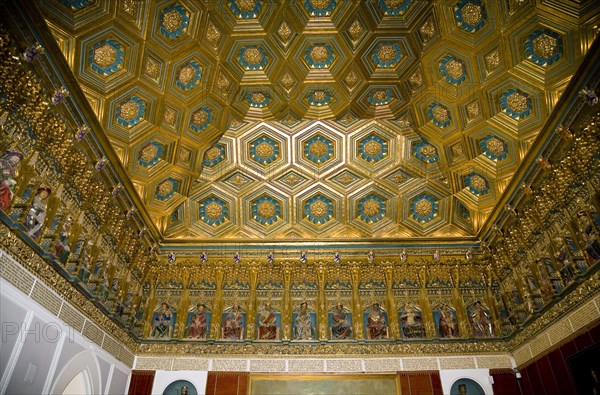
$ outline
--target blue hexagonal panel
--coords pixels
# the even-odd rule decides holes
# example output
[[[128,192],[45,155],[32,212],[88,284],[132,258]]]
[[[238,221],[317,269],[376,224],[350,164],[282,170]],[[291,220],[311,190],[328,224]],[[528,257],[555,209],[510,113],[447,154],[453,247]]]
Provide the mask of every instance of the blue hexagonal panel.
[[[525,43],[525,53],[527,58],[537,65],[545,67],[546,66],[551,65],[559,60],[563,53],[563,41],[560,34],[548,29],[538,29],[529,35]]]
[[[304,158],[312,162],[317,165],[321,165],[327,162],[333,157],[335,148],[333,141],[322,135],[315,135],[309,139],[304,143],[304,147],[303,154]]]
[[[428,118],[432,121],[434,125],[440,128],[444,128],[449,126],[452,122],[450,110],[441,104],[437,102],[431,102],[427,108],[427,114]]]
[[[314,224],[323,224],[331,220],[334,214],[334,210],[333,201],[327,197],[321,194],[317,194],[306,201],[306,202],[303,208],[303,212],[306,219]]]
[[[270,136],[263,135],[250,143],[249,148],[249,152],[251,159],[258,163],[262,165],[268,165],[276,161],[280,158],[281,151],[281,147],[279,142],[269,137]]]
[[[374,65],[378,68],[392,68],[398,65],[402,59],[403,55],[401,48],[399,44],[395,42],[382,42],[377,45],[373,50],[371,55],[371,59]]]
[[[229,0],[229,8],[235,17],[239,19],[246,20],[256,19],[262,10],[263,5],[261,0],[255,0],[251,1],[245,0]]]
[[[213,111],[209,106],[204,106],[199,109],[195,111],[192,115],[190,122],[190,129],[195,132],[201,132],[205,130],[209,126],[213,119]]]
[[[223,144],[216,144],[206,151],[204,156],[204,160],[203,165],[210,168],[215,166],[222,162],[226,157],[226,146]]]
[[[138,124],[144,118],[146,109],[146,105],[143,100],[136,96],[131,96],[119,104],[116,108],[116,117],[117,123],[123,126],[128,127],[132,127]]]
[[[480,147],[485,156],[494,161],[500,161],[504,159],[508,156],[508,145],[505,141],[498,137],[491,134],[487,134],[480,142]]]
[[[318,17],[326,17],[331,15],[335,9],[337,5],[337,0],[305,0],[303,3],[305,9],[309,16]]]
[[[466,79],[466,69],[465,65],[463,61],[451,55],[445,55],[441,60],[439,64],[439,72],[441,76],[445,79],[445,81],[452,85],[459,85],[463,83]]]
[[[476,172],[472,172],[464,176],[464,183],[465,185],[473,195],[478,196],[487,194],[489,191],[489,185],[487,179],[478,173]]]
[[[150,167],[156,164],[162,155],[164,151],[164,146],[160,143],[156,141],[152,141],[140,149],[138,155],[138,164],[144,167]]]
[[[88,54],[88,61],[91,69],[100,75],[107,76],[116,72],[122,68],[124,60],[124,52],[120,43],[113,39],[103,39],[93,45]]]
[[[263,225],[271,225],[275,223],[281,219],[282,211],[282,206],[281,202],[274,198],[270,196],[264,196],[260,197],[252,202],[251,205],[252,218],[257,222]]]
[[[428,142],[423,140],[416,143],[412,146],[411,152],[416,158],[422,162],[429,164],[437,162],[439,159],[437,148]]]
[[[405,14],[413,3],[413,0],[396,0],[392,1],[388,0],[378,0],[378,6],[384,15],[389,16],[401,16]]]
[[[169,6],[163,9],[160,14],[160,28],[159,30],[161,34],[170,39],[175,39],[183,35],[189,26],[189,20],[190,16],[188,11],[180,4],[176,3]]]
[[[358,148],[358,154],[360,158],[370,163],[376,163],[382,160],[388,155],[388,151],[389,143],[387,140],[376,134],[370,134],[359,141]]]
[[[212,227],[217,227],[223,224],[224,222],[229,220],[229,207],[227,203],[223,200],[217,197],[208,197],[199,202],[199,215],[200,219],[207,224]]]
[[[171,177],[168,177],[157,185],[155,193],[155,198],[161,201],[165,201],[171,198],[177,191],[179,187],[179,182],[175,179]]]
[[[487,14],[485,6],[481,2],[480,0],[461,0],[454,5],[454,16],[456,24],[459,28],[467,32],[471,33],[479,31],[485,25],[487,18]]]
[[[500,100],[500,107],[503,112],[515,120],[520,120],[530,115],[532,110],[532,101],[528,94],[518,89],[510,88],[502,93]]]
[[[387,208],[387,204],[385,199],[378,195],[374,194],[371,194],[361,199],[358,203],[357,210],[357,214],[360,219],[361,220],[368,224],[376,223],[385,217]]]
[[[412,218],[421,223],[426,223],[430,221],[435,218],[439,211],[439,204],[436,198],[428,193],[423,193],[418,195],[411,199],[409,209]]]

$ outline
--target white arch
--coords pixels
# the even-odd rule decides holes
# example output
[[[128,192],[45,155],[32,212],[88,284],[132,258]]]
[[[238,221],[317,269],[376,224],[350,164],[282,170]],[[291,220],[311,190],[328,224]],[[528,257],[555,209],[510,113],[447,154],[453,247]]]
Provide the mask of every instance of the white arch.
[[[84,350],[73,357],[61,370],[57,375],[51,388],[50,394],[62,394],[64,390],[74,377],[83,372],[86,379],[86,386],[90,394],[102,394],[102,386],[100,366],[94,352],[90,350]]]
[[[91,385],[87,371],[81,371],[70,381],[62,391],[61,395],[70,395],[91,394]]]

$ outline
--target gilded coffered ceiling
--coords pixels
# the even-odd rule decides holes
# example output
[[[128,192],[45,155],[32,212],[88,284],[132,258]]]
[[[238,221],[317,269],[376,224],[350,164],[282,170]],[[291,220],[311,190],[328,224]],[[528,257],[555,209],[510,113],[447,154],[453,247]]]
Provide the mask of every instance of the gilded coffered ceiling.
[[[242,241],[355,240],[368,238],[382,241],[416,237],[478,237],[488,224],[500,199],[595,36],[599,12],[593,1],[539,0],[465,0],[453,1],[383,0],[360,1],[320,0],[141,1],[45,0],[41,3],[46,21],[134,186],[166,242]]]

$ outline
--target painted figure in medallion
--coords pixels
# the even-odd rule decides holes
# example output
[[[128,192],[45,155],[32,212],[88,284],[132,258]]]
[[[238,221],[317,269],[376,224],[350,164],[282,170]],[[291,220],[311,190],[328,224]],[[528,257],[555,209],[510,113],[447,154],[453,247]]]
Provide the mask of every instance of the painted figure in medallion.
[[[341,303],[337,305],[335,311],[331,315],[331,320],[332,324],[330,329],[331,331],[331,338],[334,340],[339,340],[352,338],[352,327],[351,316],[349,312],[344,307]]]
[[[480,301],[478,301],[470,307],[469,312],[469,320],[473,333],[473,337],[490,337],[494,336],[493,325],[490,313],[482,304]]]
[[[402,330],[402,335],[406,338],[425,338],[425,329],[423,323],[421,311],[417,308],[411,304],[405,303],[404,307],[402,311],[400,311],[400,322]]]
[[[28,235],[34,238],[40,237],[47,213],[47,200],[51,192],[51,188],[42,186],[43,187],[38,188],[35,196],[33,200],[32,206],[29,210],[25,220],[25,225]]]
[[[206,339],[207,335],[207,329],[208,327],[207,322],[206,305],[198,303],[194,310],[189,313],[191,316],[187,330],[187,337],[191,339]]]
[[[242,311],[238,303],[234,303],[232,307],[224,314],[224,318],[222,324],[222,338],[226,340],[243,340],[244,316]]]
[[[300,310],[297,314],[295,320],[295,340],[314,340],[314,327],[313,327],[311,315],[308,310],[307,302],[302,302],[300,305]]]
[[[173,312],[171,310],[169,306],[166,302],[162,302],[159,308],[154,312],[153,326],[150,337],[160,339],[169,339],[172,335],[172,330],[174,322]]]
[[[266,302],[259,314],[259,318],[258,340],[278,340],[278,329],[277,317],[275,311],[269,302]]]
[[[388,329],[387,322],[384,310],[380,307],[379,303],[374,303],[371,307],[371,309],[367,318],[367,333],[368,339],[375,340],[380,340],[388,338]]]
[[[16,173],[19,163],[23,160],[23,156],[20,152],[12,151],[7,151],[0,159],[0,209],[6,212],[8,209],[14,195],[14,190],[17,184],[16,177]]]

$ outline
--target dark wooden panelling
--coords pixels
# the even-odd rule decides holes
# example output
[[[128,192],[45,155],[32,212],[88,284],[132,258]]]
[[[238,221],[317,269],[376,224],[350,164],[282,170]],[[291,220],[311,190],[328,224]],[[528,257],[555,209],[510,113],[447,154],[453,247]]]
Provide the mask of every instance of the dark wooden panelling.
[[[128,394],[131,395],[151,395],[152,386],[154,381],[155,371],[143,370],[133,370],[131,373],[131,377]]]
[[[545,355],[534,361],[525,367],[521,367],[520,371],[522,375],[521,383],[524,395],[568,395],[577,393],[574,376],[569,363],[569,359],[581,352],[597,344],[600,339],[600,326],[595,326],[588,331],[567,342],[555,350]],[[496,384],[493,389],[496,391]]]
[[[490,371],[490,375],[492,376],[494,380],[493,387],[494,395],[515,395],[520,393],[519,384],[517,380],[513,371],[507,370],[502,371]]]
[[[442,395],[442,387],[439,372],[435,371],[426,371],[422,372],[399,372],[400,379],[401,393],[404,395]]]
[[[249,373],[243,372],[209,372],[207,382],[206,395],[246,395],[248,390],[248,379]]]

